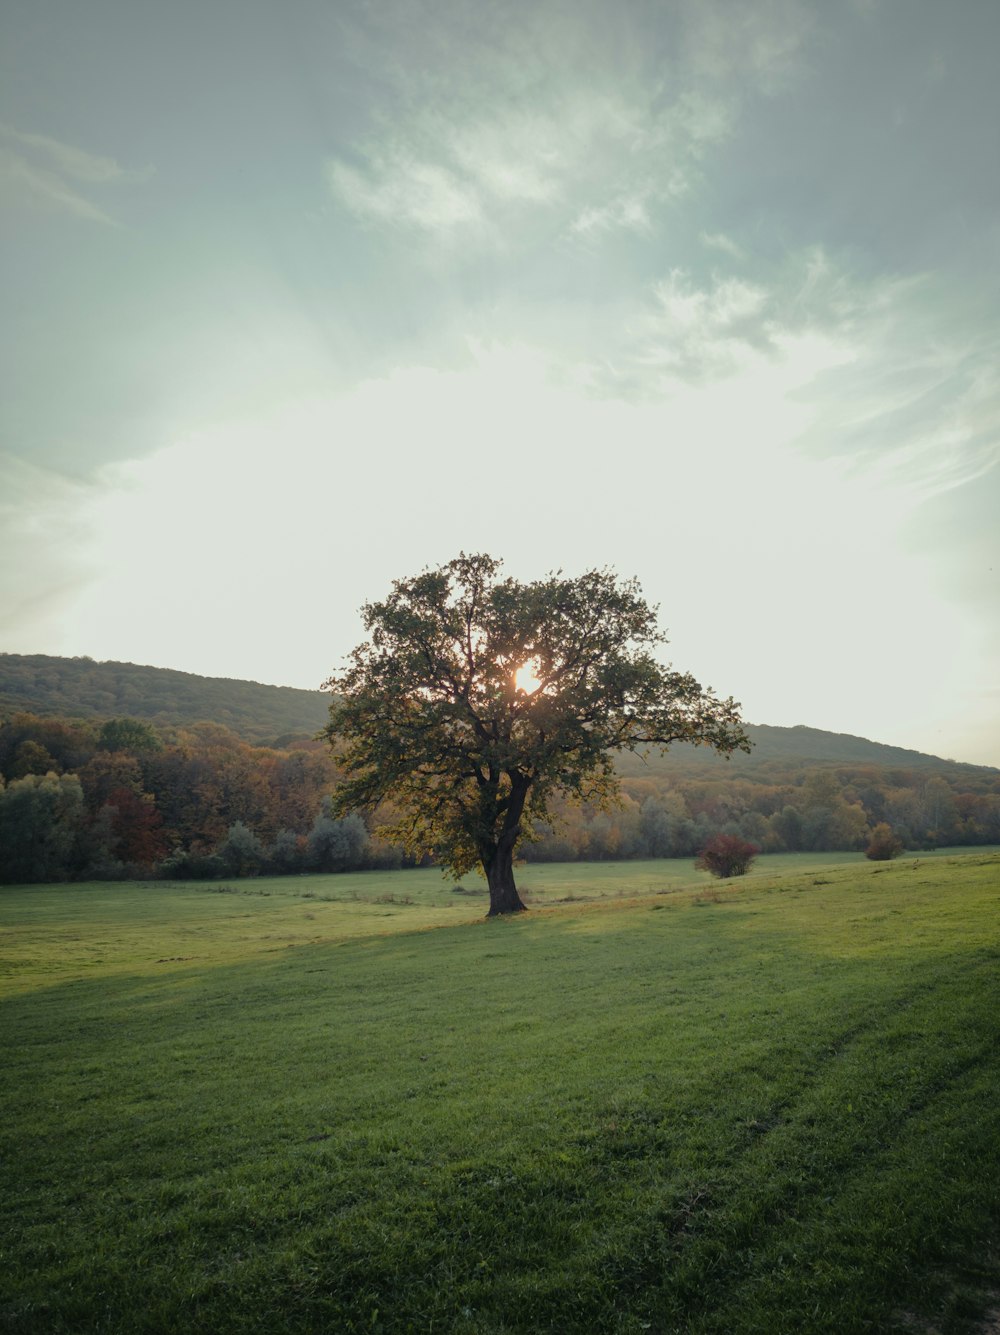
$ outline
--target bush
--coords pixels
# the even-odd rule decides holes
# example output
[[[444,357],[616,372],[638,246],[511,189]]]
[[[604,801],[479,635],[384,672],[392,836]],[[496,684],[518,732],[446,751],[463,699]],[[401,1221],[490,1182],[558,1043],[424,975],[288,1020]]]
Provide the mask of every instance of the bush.
[[[720,878],[727,878],[746,874],[760,850],[757,846],[735,835],[717,834],[707,841],[700,851],[695,863],[696,869],[709,871],[713,875]]]
[[[237,821],[229,828],[226,838],[215,850],[215,854],[224,864],[227,874],[235,876],[256,875],[261,869],[265,860],[265,853],[263,845],[257,835],[241,821]]]
[[[899,855],[903,850],[903,844],[892,828],[887,823],[881,823],[875,826],[866,850],[866,857],[872,860],[889,860]]]
[[[368,848],[368,833],[361,816],[353,812],[341,819],[333,819],[328,808],[317,816],[307,839],[307,857],[311,869],[326,872],[357,870],[364,867]]]
[[[226,865],[220,857],[214,854],[177,849],[159,864],[158,873],[162,878],[181,880],[191,879],[200,880],[216,879],[227,874]]]
[[[306,839],[286,828],[279,830],[267,853],[267,867],[270,872],[278,874],[291,874],[304,872],[306,865]]]

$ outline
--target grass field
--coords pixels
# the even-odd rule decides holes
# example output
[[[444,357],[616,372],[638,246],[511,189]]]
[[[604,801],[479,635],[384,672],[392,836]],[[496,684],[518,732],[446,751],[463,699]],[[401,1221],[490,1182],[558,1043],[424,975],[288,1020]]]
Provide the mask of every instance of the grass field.
[[[751,878],[720,884],[671,862],[526,867],[519,872],[533,911],[512,920],[484,922],[485,898],[471,877],[460,894],[433,871],[174,886],[82,885],[0,889],[3,1069],[0,1097],[0,1329],[13,1332],[942,1332],[974,1331],[1000,1289],[1000,854],[980,850],[874,865],[856,856],[762,859]]]

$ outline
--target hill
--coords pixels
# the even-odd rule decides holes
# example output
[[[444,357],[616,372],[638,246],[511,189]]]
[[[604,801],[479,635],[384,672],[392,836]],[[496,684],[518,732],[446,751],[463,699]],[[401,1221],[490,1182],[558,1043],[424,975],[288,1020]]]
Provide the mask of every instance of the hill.
[[[855,735],[834,733],[801,725],[789,727],[752,724],[746,729],[755,747],[751,754],[734,753],[728,763],[736,774],[814,765],[874,766],[881,768],[969,770],[989,770],[993,767],[968,765],[917,751],[876,742]],[[719,757],[708,748],[677,744],[666,754],[651,753],[645,756],[625,754],[619,758],[618,769],[624,777],[668,777],[679,773],[718,772]]]
[[[327,722],[329,697],[325,693],[235,679],[205,677],[172,669],[92,659],[0,653],[0,720],[22,710],[44,716],[103,719],[126,715],[161,725],[185,726],[204,721],[222,724],[246,740],[257,743],[315,735]],[[755,747],[751,755],[736,754],[730,762],[736,772],[756,771],[763,767],[811,764],[869,765],[912,768],[956,768],[956,762],[847,734],[837,734],[806,726],[782,727],[758,724],[748,726]],[[624,777],[660,777],[719,766],[719,757],[709,749],[678,745],[666,755],[621,756],[618,768]],[[959,766],[975,771],[988,767]]]
[[[203,721],[220,723],[250,742],[271,741],[293,735],[315,735],[327,722],[329,698],[322,692],[223,678],[210,678],[175,670],[127,663],[37,655],[0,654],[0,719],[22,710],[40,715],[82,718],[134,717],[162,725],[184,726]]]

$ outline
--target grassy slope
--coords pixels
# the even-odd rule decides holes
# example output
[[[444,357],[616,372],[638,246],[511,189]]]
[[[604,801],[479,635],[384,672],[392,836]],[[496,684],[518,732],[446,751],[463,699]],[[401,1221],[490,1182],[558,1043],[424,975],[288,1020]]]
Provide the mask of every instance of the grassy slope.
[[[12,1331],[838,1331],[959,1328],[996,1274],[988,1245],[1000,1220],[998,1001],[1000,857],[974,854],[876,866],[853,860],[821,867],[778,863],[740,885],[652,883],[676,864],[526,869],[538,908],[523,919],[483,923],[478,899],[454,894],[431,873],[325,878],[235,888],[40,887],[0,891],[0,913],[11,971],[5,987],[0,1325]],[[616,895],[619,890],[648,897],[543,906],[568,894]]]

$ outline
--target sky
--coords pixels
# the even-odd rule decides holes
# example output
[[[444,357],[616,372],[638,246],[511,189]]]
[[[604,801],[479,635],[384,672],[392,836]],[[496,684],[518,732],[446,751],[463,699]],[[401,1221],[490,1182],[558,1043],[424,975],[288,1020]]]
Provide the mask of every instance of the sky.
[[[148,5],[129,0],[6,0],[0,36],[0,351],[0,650],[120,660],[311,689],[321,685],[364,634],[359,609],[402,578],[466,552],[490,552],[521,580],[606,566],[639,581],[670,640],[664,658],[741,704],[749,722],[829,728],[968,762],[1000,765],[1000,41],[997,0],[565,0],[322,0],[220,0]]]

